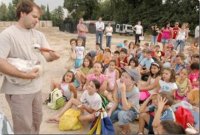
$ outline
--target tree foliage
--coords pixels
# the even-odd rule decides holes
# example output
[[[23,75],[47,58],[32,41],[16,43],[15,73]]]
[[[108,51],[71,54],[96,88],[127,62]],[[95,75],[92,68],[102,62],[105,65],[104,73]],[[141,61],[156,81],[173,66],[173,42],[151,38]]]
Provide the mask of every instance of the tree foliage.
[[[7,14],[8,10],[6,4],[2,3],[0,6],[0,20],[5,21],[7,21]]]
[[[71,14],[72,18],[67,18],[75,24],[76,24],[81,16],[86,20],[96,20],[99,16],[103,16],[103,20],[111,20],[117,23],[128,23],[134,25],[140,20],[145,30],[148,30],[152,24],[156,23],[160,28],[167,22],[171,22],[172,25],[177,21],[181,23],[188,22],[192,31],[199,22],[199,0],[168,0],[164,3],[162,3],[162,0],[64,0],[64,4],[63,7],[68,9],[69,13],[75,9],[75,13]],[[61,26],[63,22],[63,12],[61,6],[57,8],[51,12],[49,10],[49,5],[45,6],[41,6],[43,12],[43,16],[42,14],[41,19],[46,20],[52,20],[54,25]],[[3,3],[0,4],[0,20],[14,20],[15,16],[15,10],[17,3],[21,0],[12,0],[8,7]]]
[[[53,10],[51,18],[52,18],[53,25],[56,26],[57,26],[61,27],[63,23],[64,12],[62,7],[60,5],[59,7]]]
[[[103,19],[116,21],[118,23],[128,23],[134,25],[140,20],[142,23],[145,29],[148,30],[152,24],[157,23],[161,28],[165,23],[170,22],[173,26],[174,22],[179,21],[180,23],[187,22],[190,24],[190,28],[192,31],[199,22],[198,17],[199,19],[199,1],[197,0],[166,0],[165,4],[162,3],[162,0],[107,0],[100,4],[100,13],[98,14],[102,14],[103,18]]]
[[[88,20],[95,19],[97,19],[96,14],[99,10],[99,4],[98,0],[65,0],[64,3],[64,7],[68,9],[70,13],[74,8],[77,11],[75,12],[77,13],[73,14],[73,18],[76,20],[77,20],[81,17],[83,17]]]

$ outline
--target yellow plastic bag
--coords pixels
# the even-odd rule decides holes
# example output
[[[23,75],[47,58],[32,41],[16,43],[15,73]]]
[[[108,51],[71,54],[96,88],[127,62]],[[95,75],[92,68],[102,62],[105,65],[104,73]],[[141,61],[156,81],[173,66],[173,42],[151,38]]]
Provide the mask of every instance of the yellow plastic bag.
[[[90,131],[86,134],[91,135],[95,134],[100,135],[101,133],[101,116],[99,116],[94,124],[91,128]]]
[[[82,126],[78,118],[80,116],[81,112],[80,110],[70,109],[66,111],[63,115],[64,116],[61,116],[59,123],[59,130],[64,131],[73,130],[77,130],[81,128],[82,128]]]

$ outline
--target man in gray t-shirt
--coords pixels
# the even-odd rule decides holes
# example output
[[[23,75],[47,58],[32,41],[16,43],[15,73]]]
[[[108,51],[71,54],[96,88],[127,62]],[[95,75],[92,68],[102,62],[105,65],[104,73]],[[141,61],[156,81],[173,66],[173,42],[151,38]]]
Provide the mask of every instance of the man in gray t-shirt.
[[[44,35],[40,32],[34,29],[33,29],[39,21],[39,18],[41,14],[41,10],[39,6],[29,0],[25,0],[20,2],[17,6],[16,13],[18,21],[16,25],[10,26],[0,33],[0,71],[6,76],[2,85],[2,91],[5,93],[6,99],[10,107],[12,115],[14,132],[16,134],[39,134],[40,125],[42,120],[42,98],[41,94],[42,84],[42,71],[45,61],[52,61],[58,59],[59,55],[55,52],[51,50],[49,45]],[[17,68],[17,66],[13,65],[8,62],[8,58],[16,59],[26,61],[31,63],[35,67],[28,71],[24,71]],[[15,80],[9,79],[9,75],[11,77],[15,77]],[[21,80],[25,80],[24,82]]]

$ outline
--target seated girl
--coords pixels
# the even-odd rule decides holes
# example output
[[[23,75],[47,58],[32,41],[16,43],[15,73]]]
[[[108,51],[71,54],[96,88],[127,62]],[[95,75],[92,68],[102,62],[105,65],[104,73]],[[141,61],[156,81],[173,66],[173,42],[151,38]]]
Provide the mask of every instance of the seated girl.
[[[199,77],[200,79],[199,72],[200,66],[199,65],[199,61],[198,63],[196,62],[195,62],[191,64],[190,67],[191,71],[189,75],[190,76],[188,76],[192,86],[192,89],[198,89],[199,91]]]
[[[88,85],[87,84],[92,80],[95,79],[99,81],[100,83],[100,87],[98,91],[96,92],[98,93],[102,96],[107,98],[110,103],[109,107],[105,109],[108,109],[109,110],[108,114],[109,116],[111,115],[113,106],[115,106],[114,100],[111,94],[107,91],[108,81],[106,75],[102,74],[102,71],[103,67],[101,63],[97,62],[95,63],[94,64],[93,69],[93,73],[88,75],[87,78],[87,79],[86,83],[84,87]]]
[[[60,89],[62,91],[63,95],[66,99],[68,101],[69,101],[71,97],[76,98],[77,98],[77,92],[75,87],[73,83],[75,79],[75,76],[73,72],[69,70],[69,71],[66,72],[63,76],[61,83],[52,82],[51,90],[54,90],[56,88]]]
[[[182,100],[186,99],[187,94],[191,89],[192,87],[189,79],[188,78],[188,73],[186,69],[182,69],[179,74],[179,75],[176,79],[176,83],[178,87],[178,89],[177,89],[175,94],[176,96],[176,100]]]
[[[113,92],[116,80],[119,78],[119,72],[116,68],[116,61],[115,60],[111,60],[109,64],[108,69],[107,67],[104,73],[106,76],[108,81],[108,85],[107,90],[112,93]]]
[[[95,80],[89,81],[89,82],[86,87],[86,89],[83,93],[80,98],[80,100],[78,99],[72,98],[68,101],[60,112],[51,118],[48,119],[47,122],[58,123],[61,116],[69,109],[74,105],[79,109],[81,109],[82,113],[79,117],[79,120],[82,122],[88,121],[92,121],[94,120],[96,116],[96,112],[102,108],[102,102],[101,98],[97,92],[99,90],[100,86],[100,85],[99,81]],[[84,114],[84,111],[86,111],[90,114]]]
[[[175,92],[178,88],[176,83],[175,82],[175,71],[172,69],[168,68],[164,68],[162,72],[162,77],[160,81],[159,79],[159,83],[158,87],[159,85],[158,90],[158,92],[164,92],[162,91],[169,92],[173,95],[175,94]]]
[[[82,88],[86,82],[86,76],[91,72],[92,64],[92,60],[89,56],[85,56],[84,60],[83,61],[82,67],[81,68],[76,70],[76,78],[79,82],[80,83],[80,87],[79,87],[81,91],[82,89]]]
[[[99,62],[95,62],[93,66],[93,73],[87,75],[86,80],[86,82],[85,87],[91,80],[95,79],[99,81],[100,83],[100,87],[98,93],[102,93],[100,94],[104,93],[104,92],[107,88],[107,79],[105,75],[103,74],[102,73],[103,67],[101,63]]]
[[[138,66],[139,66],[139,64],[138,59],[133,57],[133,58],[130,59],[127,67],[130,69],[134,69],[138,71],[139,73],[140,71],[140,70]]]
[[[116,91],[115,89],[114,99],[117,105],[117,106],[116,110],[112,113],[111,118],[112,122],[116,122],[119,121],[119,124],[121,128],[121,133],[124,135],[130,134],[130,128],[129,123],[134,120],[136,119],[139,109],[139,90],[136,85],[137,83],[140,79],[140,74],[135,70],[131,70],[127,68],[123,68],[123,72],[120,79],[117,80]]]
[[[147,90],[150,94],[157,93],[157,91],[156,91],[158,88],[159,81],[161,78],[161,72],[162,68],[160,64],[155,62],[153,62],[150,67],[150,75],[146,83],[141,85],[140,88],[139,86],[140,91],[145,91]]]

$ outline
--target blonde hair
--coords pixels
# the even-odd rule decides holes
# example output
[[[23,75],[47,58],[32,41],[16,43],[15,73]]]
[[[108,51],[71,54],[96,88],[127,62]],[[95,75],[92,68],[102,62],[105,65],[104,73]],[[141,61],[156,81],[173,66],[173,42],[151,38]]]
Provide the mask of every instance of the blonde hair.
[[[182,68],[180,72],[185,74],[188,75],[188,71],[184,68],[183,69]]]

